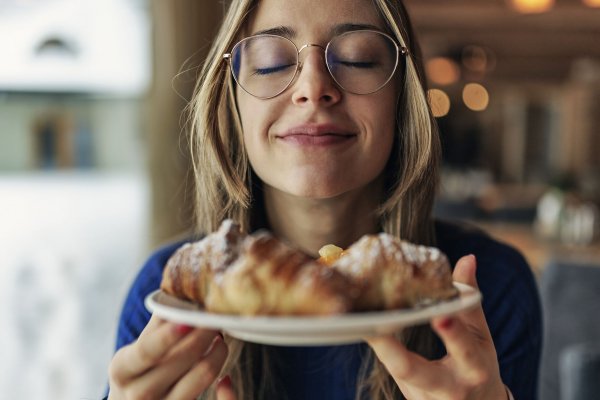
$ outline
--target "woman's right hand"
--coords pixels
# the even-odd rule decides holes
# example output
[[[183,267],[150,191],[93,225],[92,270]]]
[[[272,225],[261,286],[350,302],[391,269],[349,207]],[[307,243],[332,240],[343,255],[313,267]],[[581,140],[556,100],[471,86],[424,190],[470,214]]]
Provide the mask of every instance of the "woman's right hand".
[[[108,400],[153,399],[192,399],[203,393],[218,377],[228,353],[227,347],[218,331],[193,328],[164,321],[158,318],[152,317],[136,342],[122,348],[114,355],[109,367],[109,379],[110,389]]]

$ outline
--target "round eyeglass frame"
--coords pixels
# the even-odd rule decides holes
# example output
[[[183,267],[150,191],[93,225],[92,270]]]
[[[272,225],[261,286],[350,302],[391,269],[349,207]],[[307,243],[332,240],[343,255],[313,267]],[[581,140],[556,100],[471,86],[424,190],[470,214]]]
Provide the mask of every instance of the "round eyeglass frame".
[[[330,40],[325,47],[318,44],[313,44],[309,43],[302,45],[299,49],[292,40],[284,36],[269,34],[262,34],[246,37],[235,44],[230,52],[222,55],[223,59],[227,61],[229,65],[229,69],[233,78],[239,86],[247,93],[256,98],[267,100],[278,96],[289,88],[293,83],[302,67],[300,60],[300,52],[309,47],[319,47],[324,51],[325,57],[325,63],[330,76],[338,87],[349,93],[359,95],[366,95],[374,93],[386,86],[395,74],[399,63],[400,55],[405,57],[409,54],[409,50],[405,46],[401,46],[389,35],[383,32],[375,30],[353,30],[337,35]],[[359,93],[349,90],[339,83],[333,74],[326,55],[331,44],[337,39],[346,35],[352,34],[358,32],[368,32],[381,35],[387,38],[390,42],[394,44],[396,51],[396,58],[394,67],[390,75],[385,82],[375,89],[366,93]],[[295,70],[289,81],[280,91],[273,95],[267,96],[258,96],[248,91],[237,79],[231,62],[232,56],[236,49],[246,41],[253,39],[259,37],[273,37],[286,40],[292,44],[296,50],[296,63]]]

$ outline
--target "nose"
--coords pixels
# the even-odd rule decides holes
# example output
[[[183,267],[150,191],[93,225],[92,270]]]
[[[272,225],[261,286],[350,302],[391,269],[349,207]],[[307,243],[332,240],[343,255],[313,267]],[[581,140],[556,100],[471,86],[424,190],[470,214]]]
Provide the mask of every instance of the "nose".
[[[292,97],[293,104],[302,105],[310,104],[313,105],[330,106],[335,104],[341,100],[341,91],[335,83],[328,70],[325,61],[325,53],[323,47],[316,45],[305,45],[300,49],[299,53],[305,53],[304,58],[300,65],[297,78],[292,87],[293,92]]]

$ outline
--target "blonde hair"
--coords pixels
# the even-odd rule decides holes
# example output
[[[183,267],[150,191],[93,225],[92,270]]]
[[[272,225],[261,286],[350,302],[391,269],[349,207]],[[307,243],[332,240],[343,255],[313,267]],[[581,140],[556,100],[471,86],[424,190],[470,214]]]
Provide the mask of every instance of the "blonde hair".
[[[188,107],[190,128],[190,144],[196,188],[195,195],[196,227],[200,233],[213,232],[224,218],[231,218],[239,221],[246,232],[256,229],[262,206],[259,184],[253,175],[243,143],[241,125],[235,103],[235,85],[222,55],[231,49],[242,33],[248,16],[259,0],[233,0],[210,50],[196,86],[193,98]],[[379,209],[381,225],[384,231],[417,243],[434,245],[434,233],[431,212],[436,188],[441,149],[436,125],[428,104],[420,52],[413,35],[407,12],[400,0],[372,0],[391,34],[402,45],[409,49],[404,70],[397,110],[397,132],[394,148],[384,171],[386,190],[385,197]],[[239,399],[262,398],[275,398],[275,383],[270,377],[270,358],[266,347],[228,339],[230,354],[222,372],[231,375]],[[356,397],[367,396],[371,399],[403,399],[401,393],[383,366],[369,350],[358,380]],[[428,326],[405,330],[399,337],[410,349],[430,358],[434,351],[434,337]],[[214,398],[214,393],[209,392],[203,397]],[[261,371],[254,371],[255,365],[260,365]],[[256,386],[256,376],[261,380]]]

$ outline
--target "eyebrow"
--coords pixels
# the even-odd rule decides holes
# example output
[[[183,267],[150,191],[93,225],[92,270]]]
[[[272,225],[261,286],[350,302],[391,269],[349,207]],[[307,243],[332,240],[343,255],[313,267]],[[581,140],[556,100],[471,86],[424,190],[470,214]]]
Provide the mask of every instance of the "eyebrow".
[[[345,23],[343,24],[337,25],[331,30],[332,36],[336,36],[347,32],[361,30],[374,30],[379,31],[382,29],[374,25],[368,24]]]
[[[279,27],[270,28],[258,31],[253,33],[252,36],[256,35],[265,34],[280,36],[282,36],[290,39],[296,36],[296,31],[289,27],[283,26],[277,26]]]
[[[361,30],[374,30],[379,31],[382,29],[374,25],[369,24],[353,23],[345,23],[334,26],[330,31],[332,36],[336,36],[347,32]],[[252,34],[252,36],[257,35],[263,34],[267,34],[285,37],[289,39],[295,38],[297,34],[295,30],[290,27],[284,26],[280,26],[257,31]]]

